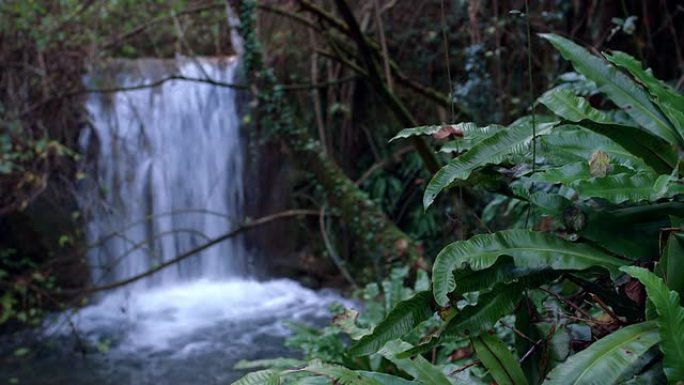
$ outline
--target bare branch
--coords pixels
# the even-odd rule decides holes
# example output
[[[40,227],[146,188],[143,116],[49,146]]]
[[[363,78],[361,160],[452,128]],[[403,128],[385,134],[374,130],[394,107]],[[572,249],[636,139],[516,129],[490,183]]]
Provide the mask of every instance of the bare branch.
[[[72,290],[64,290],[68,292],[91,293],[110,290],[127,285],[153,275],[164,269],[190,257],[200,252],[210,248],[224,241],[240,234],[248,230],[280,219],[292,217],[312,215],[319,216],[321,212],[313,210],[289,210],[248,221],[229,232],[221,236],[212,239],[208,242],[202,245],[192,249],[158,265],[152,269],[145,272],[126,279],[109,284],[84,289]]]

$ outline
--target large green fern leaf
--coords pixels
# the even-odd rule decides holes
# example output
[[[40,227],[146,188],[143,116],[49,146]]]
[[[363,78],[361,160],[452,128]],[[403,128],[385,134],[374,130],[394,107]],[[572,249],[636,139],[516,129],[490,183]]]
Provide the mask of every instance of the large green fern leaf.
[[[678,293],[669,289],[662,279],[644,268],[632,266],[622,268],[623,271],[638,279],[646,288],[649,300],[653,303],[658,314],[657,324],[661,340],[660,347],[664,355],[663,368],[670,384],[678,384],[684,381],[684,309],[680,305],[680,298]]]
[[[571,62],[577,71],[596,83],[600,88],[615,104],[624,109],[631,118],[645,129],[670,143],[681,143],[681,138],[674,128],[663,114],[654,106],[646,92],[626,75],[600,58],[589,53],[586,49],[571,41],[555,34],[541,34],[540,36],[550,42],[560,52],[563,57]]]
[[[615,384],[638,360],[643,355],[660,340],[655,322],[646,322],[625,327],[595,342],[584,350],[570,357],[562,364],[553,369],[547,376],[544,385],[608,385]]]
[[[399,340],[395,340],[387,343],[378,353],[393,363],[400,369],[412,376],[415,380],[424,385],[453,385],[440,368],[430,363],[423,357],[419,355],[414,358],[400,358],[401,353],[412,348],[410,344]],[[455,380],[454,385],[460,382]]]
[[[266,370],[262,370],[249,373],[236,381],[231,384],[233,385],[278,385],[280,381],[280,376],[279,372],[272,370],[268,369]]]
[[[623,261],[610,255],[599,249],[585,244],[569,242],[551,234],[522,230],[508,230],[495,233],[478,235],[468,240],[453,243],[444,248],[437,257],[433,269],[433,292],[437,303],[441,306],[446,306],[449,301],[447,295],[456,288],[454,272],[459,269],[469,268],[474,271],[487,269],[494,265],[501,256],[507,255],[513,258],[515,266],[530,269],[583,270],[595,267],[603,268],[617,276],[619,266],[625,265]]]
[[[467,179],[471,172],[479,167],[500,162],[507,156],[516,153],[525,153],[529,148],[535,130],[528,119],[517,124],[511,125],[508,129],[500,131],[486,138],[475,144],[465,153],[453,159],[433,176],[427,187],[423,197],[423,204],[425,208],[429,207],[440,192],[457,180]],[[536,129],[536,135],[547,134],[556,123],[551,121],[550,123],[541,123]]]
[[[484,334],[472,339],[471,339],[477,355],[480,360],[487,369],[498,385],[528,385],[527,380],[515,356],[510,352],[505,344],[495,335]]]
[[[410,331],[422,322],[432,316],[433,312],[430,304],[432,300],[432,294],[428,291],[423,291],[416,294],[410,298],[399,303],[373,330],[371,334],[364,336],[349,349],[349,354],[353,356],[359,356],[371,354],[376,352],[387,342],[394,339],[399,338]]]

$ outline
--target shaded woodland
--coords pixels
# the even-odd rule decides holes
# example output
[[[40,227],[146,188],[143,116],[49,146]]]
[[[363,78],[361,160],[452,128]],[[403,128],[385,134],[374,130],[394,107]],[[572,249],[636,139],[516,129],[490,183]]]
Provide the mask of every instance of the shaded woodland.
[[[286,277],[313,289],[333,288],[359,303],[356,309],[335,306],[328,327],[294,328],[286,344],[298,353],[285,357],[262,357],[237,363],[242,377],[233,384],[596,384],[681,383],[684,379],[684,263],[682,152],[684,143],[684,4],[674,0],[569,1],[431,0],[145,1],[7,1],[0,4],[0,333],[14,339],[0,365],[12,365],[39,351],[25,331],[43,329],[55,313],[87,307],[99,297],[166,272],[219,244],[240,236],[251,256],[242,275],[261,280]],[[240,135],[244,138],[244,217],[237,222],[134,275],[99,282],[93,279],[90,254],[102,244],[88,237],[88,225],[97,214],[93,204],[118,188],[99,183],[100,151],[97,140],[84,146],[83,135],[98,135],[87,100],[180,82],[195,83],[235,92]],[[120,60],[219,58],[237,56],[237,74],[232,81],[173,73],[122,86],[114,69]],[[191,186],[200,170],[188,169],[187,182]]]

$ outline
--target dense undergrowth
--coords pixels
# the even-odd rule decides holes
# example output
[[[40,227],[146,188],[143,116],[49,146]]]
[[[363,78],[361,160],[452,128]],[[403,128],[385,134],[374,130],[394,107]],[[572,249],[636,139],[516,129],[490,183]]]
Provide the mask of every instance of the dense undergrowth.
[[[239,364],[240,368],[268,367],[246,375],[234,384],[320,383],[363,384],[550,384],[681,383],[684,379],[684,327],[682,249],[681,219],[684,212],[680,166],[684,135],[684,96],[643,67],[639,61],[621,51],[595,56],[580,46],[555,34],[543,36],[578,72],[544,94],[536,101],[551,113],[526,116],[507,126],[465,123],[409,128],[399,133],[395,139],[446,132],[450,138],[440,149],[457,155],[434,176],[424,192],[424,206],[428,210],[438,195],[451,187],[505,186],[488,210],[518,209],[520,219],[509,229],[479,235],[447,245],[436,257],[430,278],[420,269],[413,287],[405,287],[407,271],[395,270],[382,289],[371,283],[362,293],[368,307],[360,314],[350,309],[340,310],[332,326],[319,330],[295,328],[296,334],[289,342],[304,351],[306,361],[269,360]],[[600,95],[603,108],[595,108],[585,97]],[[338,335],[347,335],[346,343]]]
[[[684,96],[631,56],[616,50],[599,56],[558,35],[544,34],[534,50],[525,26],[537,31],[558,30],[592,46],[632,48],[659,73],[675,78],[682,59],[677,40],[681,11],[667,2],[597,2],[584,14],[581,2],[534,2],[528,15],[503,10],[524,8],[525,2],[452,1],[401,2],[329,1],[253,2],[245,14],[261,29],[246,47],[245,65],[263,48],[253,79],[254,102],[266,111],[243,117],[261,156],[274,150],[276,163],[289,156],[298,167],[283,188],[292,190],[288,205],[321,210],[320,218],[297,222],[308,251],[325,261],[335,254],[342,262],[327,269],[321,281],[339,275],[340,266],[350,272],[362,310],[335,308],[334,322],[323,330],[295,324],[288,345],[302,352],[302,359],[279,358],[239,363],[238,368],[253,371],[235,384],[438,384],[485,383],[509,384],[680,383],[684,378],[683,259],[681,153],[684,143]],[[80,177],[76,142],[83,123],[82,99],[88,92],[80,80],[87,67],[115,57],[233,54],[222,1],[64,1],[8,1],[0,5],[0,84],[0,207],[0,237],[14,232],[26,236],[0,244],[0,325],[38,326],[47,312],[66,306],[58,297],[66,284],[57,278],[76,276],[71,268],[62,274],[55,271],[67,257],[82,261],[81,234],[49,225],[50,243],[37,250],[23,250],[41,237],[29,232],[57,206],[68,209],[67,217],[81,218],[75,205],[38,206],[47,188],[71,194]],[[528,111],[527,94],[556,82]],[[576,70],[556,77],[560,53]],[[644,10],[665,9],[659,26]],[[449,161],[432,176],[430,159]],[[320,233],[331,238],[330,246],[311,237]],[[645,28],[633,29],[638,8]],[[413,127],[412,121],[453,123]],[[74,292],[85,288],[87,278],[73,285]]]

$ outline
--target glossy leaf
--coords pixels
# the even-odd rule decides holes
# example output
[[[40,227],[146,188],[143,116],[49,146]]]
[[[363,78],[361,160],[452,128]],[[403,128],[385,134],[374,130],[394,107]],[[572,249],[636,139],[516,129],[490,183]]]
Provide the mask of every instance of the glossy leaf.
[[[521,278],[545,270],[543,269],[532,269],[516,266],[512,258],[508,256],[502,256],[494,265],[487,269],[474,271],[470,269],[456,270],[455,275],[456,287],[454,292],[460,294],[475,292],[485,293],[494,290],[498,284],[510,284],[516,282]]]
[[[611,54],[605,54],[606,58],[612,63],[630,72],[637,80],[641,82],[655,99],[655,103],[660,107],[663,112],[678,131],[680,136],[684,137],[684,96],[675,89],[655,77],[650,69],[644,69],[641,63],[633,57],[623,52],[616,51]]]
[[[474,123],[464,122],[466,123],[434,125],[430,125],[408,128],[402,130],[390,140],[390,142],[395,140],[417,136],[434,135],[445,129],[445,128],[455,133],[459,132],[462,134],[466,132],[472,131],[477,129],[477,127]]]
[[[640,159],[655,171],[662,174],[669,173],[674,169],[678,162],[678,156],[671,143],[665,141],[647,132],[635,127],[617,124],[604,124],[586,120],[578,123],[583,127],[610,139],[635,156]]]
[[[647,173],[630,174],[624,173],[614,175],[610,175],[602,178],[591,178],[587,180],[580,180],[575,183],[573,187],[578,193],[580,197],[585,199],[594,198],[602,198],[616,204],[627,202],[637,202],[647,200],[655,200],[673,194],[667,191],[667,185],[665,191],[659,191],[656,184],[661,177],[667,178],[670,176],[664,175],[659,177],[655,175]]]
[[[440,335],[440,339],[443,341],[462,338],[465,336],[476,336],[486,330],[492,329],[496,322],[504,316],[513,312],[522,295],[522,285],[498,285],[497,289],[479,296],[477,304],[473,305],[467,306],[453,316],[449,321]]]
[[[280,379],[279,372],[273,370],[267,369],[269,370],[262,370],[250,373],[249,373],[236,381],[231,384],[233,385],[279,385]]]
[[[353,356],[359,356],[371,354],[376,352],[387,342],[400,337],[412,330],[419,324],[432,316],[433,312],[430,305],[432,298],[430,291],[423,291],[399,303],[373,330],[371,334],[364,336],[349,349],[349,353]]]
[[[481,362],[487,369],[498,385],[527,385],[528,383],[516,358],[508,349],[506,345],[495,335],[484,334],[472,339],[471,339],[477,355]]]
[[[419,383],[412,381],[410,381],[400,377],[384,373],[379,372],[361,371],[357,371],[361,376],[378,382],[384,385],[416,385]]]
[[[412,376],[415,380],[424,385],[453,385],[440,368],[433,365],[423,357],[419,355],[414,358],[400,358],[401,353],[412,348],[411,344],[398,340],[394,340],[386,344],[378,353],[396,365],[400,369]],[[458,384],[458,380],[454,383]]]
[[[444,248],[437,257],[433,269],[433,290],[436,302],[441,306],[446,306],[449,302],[447,294],[457,289],[454,274],[456,270],[468,268],[474,271],[487,269],[496,263],[501,256],[507,255],[513,258],[515,266],[528,269],[583,270],[595,267],[602,267],[617,276],[619,266],[624,265],[623,261],[608,254],[601,250],[585,244],[569,242],[551,234],[522,230],[508,230],[495,233],[478,235],[468,240],[453,243]]]
[[[579,122],[583,120],[589,120],[601,123],[610,123],[612,122],[608,115],[603,112],[592,107],[586,99],[577,96],[571,91],[565,88],[554,88],[544,93],[538,100],[554,113],[559,116],[571,122]]]
[[[680,295],[680,299],[684,297],[684,234],[674,232],[669,235],[666,247],[660,260],[658,265],[658,269],[661,276],[665,281],[668,287],[676,292]]]
[[[681,143],[681,138],[667,119],[653,104],[646,92],[626,75],[600,58],[589,53],[586,49],[571,41],[555,34],[541,34],[540,36],[550,42],[560,52],[563,57],[571,62],[577,71],[597,83],[601,90],[617,105],[622,108],[640,125],[650,132],[670,143]]]
[[[423,197],[423,204],[426,209],[431,205],[438,194],[457,180],[467,179],[473,170],[486,165],[501,162],[507,155],[525,153],[529,150],[533,134],[532,124],[527,120],[520,123],[511,125],[508,129],[498,132],[491,136],[486,138],[474,145],[465,153],[453,159],[433,176],[427,187]],[[536,135],[545,135],[556,123],[539,123],[536,131]]]
[[[544,385],[584,385],[615,384],[621,377],[644,354],[660,340],[655,322],[645,322],[628,326],[618,330],[597,341],[582,351],[568,358],[566,362],[556,367],[548,374]]]
[[[375,379],[363,375],[359,371],[355,371],[342,366],[327,364],[315,359],[304,368],[295,371],[307,372],[327,377],[333,379],[335,383],[343,385],[386,385]]]
[[[666,203],[653,203],[646,205],[605,210],[594,209],[586,211],[586,227],[579,232],[581,236],[598,244],[614,253],[630,259],[651,258],[659,253],[658,238],[661,229],[670,225],[670,215],[684,216],[684,203],[676,202],[668,202]]]
[[[448,142],[441,147],[439,151],[446,153],[460,153],[469,150],[474,145],[480,141],[497,133],[507,128],[503,126],[497,125],[491,125],[482,127],[474,125],[463,125],[462,127],[463,137]]]
[[[586,161],[597,151],[605,152],[613,163],[637,169],[647,169],[650,167],[644,162],[642,158],[630,152],[611,139],[602,135],[597,134],[579,126],[569,125],[564,125],[558,127],[550,134],[541,139],[541,149],[540,154],[555,163],[563,164],[569,162]]]
[[[678,293],[669,289],[662,279],[653,273],[643,268],[632,266],[620,269],[638,279],[646,288],[649,300],[653,303],[658,314],[657,324],[661,340],[660,347],[663,354],[663,369],[670,384],[677,384],[684,380],[684,309],[680,304],[680,298]]]

